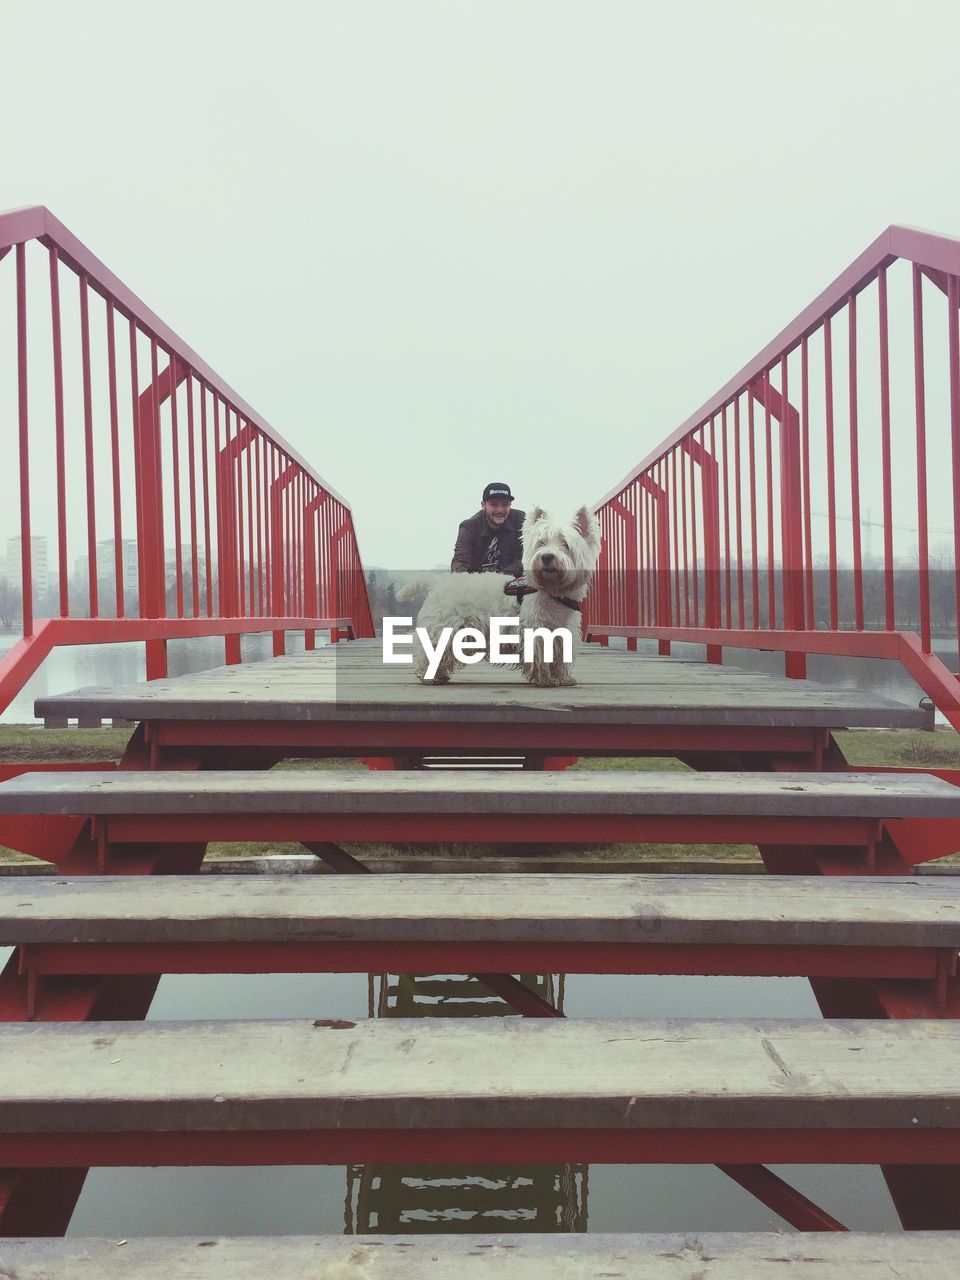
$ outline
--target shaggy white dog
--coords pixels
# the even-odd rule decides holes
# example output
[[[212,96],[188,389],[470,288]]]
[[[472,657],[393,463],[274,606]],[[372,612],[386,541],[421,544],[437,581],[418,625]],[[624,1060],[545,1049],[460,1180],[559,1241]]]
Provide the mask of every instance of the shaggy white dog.
[[[429,588],[417,620],[417,626],[426,630],[434,648],[445,628],[478,630],[490,645],[490,618],[519,616],[521,643],[526,628],[568,629],[573,637],[574,655],[581,636],[580,603],[585,599],[600,551],[600,527],[592,512],[584,505],[569,523],[558,522],[537,506],[528,513],[522,528],[523,575],[532,590],[519,600],[503,591],[511,575],[491,573],[456,573],[407,585],[397,599],[409,599]],[[522,663],[524,677],[533,685],[548,687],[575,685],[570,663],[565,662],[558,642],[549,661],[543,638],[534,637],[533,661]],[[453,672],[462,666],[448,644],[431,683],[448,683]],[[414,665],[417,678],[427,680],[428,655],[418,643]]]

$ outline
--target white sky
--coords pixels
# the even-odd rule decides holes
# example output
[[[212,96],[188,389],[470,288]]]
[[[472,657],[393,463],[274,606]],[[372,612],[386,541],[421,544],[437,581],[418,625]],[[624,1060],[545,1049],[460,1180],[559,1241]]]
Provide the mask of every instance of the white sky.
[[[171,1],[160,6],[55,0],[42,6],[5,3],[0,24],[0,208],[43,202],[252,404],[351,502],[366,563],[415,568],[448,559],[458,521],[475,510],[484,481],[506,479],[523,507],[537,503],[559,513],[598,498],[730,376],[891,221],[960,234],[960,179],[956,162],[960,10],[949,2],[647,3],[547,0],[355,0],[337,3]]]

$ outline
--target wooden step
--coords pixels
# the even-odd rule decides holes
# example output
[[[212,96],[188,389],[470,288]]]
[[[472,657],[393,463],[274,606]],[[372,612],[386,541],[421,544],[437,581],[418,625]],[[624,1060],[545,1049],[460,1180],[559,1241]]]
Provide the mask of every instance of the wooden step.
[[[960,1233],[912,1231],[904,1233],[751,1233],[495,1235],[322,1237],[172,1238],[114,1240],[85,1238],[4,1240],[1,1255],[8,1274],[22,1280],[207,1280],[305,1280],[471,1280],[597,1280],[616,1276],[628,1280],[765,1280],[782,1273],[794,1280],[955,1280],[960,1249]]]
[[[34,974],[95,973],[316,971],[527,972],[706,973],[946,979],[960,948],[960,880],[862,877],[611,875],[452,875],[292,877],[90,877],[0,881],[0,945],[24,945],[24,967]]]
[[[391,1019],[370,1021],[23,1024],[0,1025],[0,1131],[5,1159],[11,1167],[115,1164],[322,1163],[381,1160],[510,1162],[521,1148],[525,1161],[911,1163],[960,1162],[960,1024],[949,1021],[619,1021],[510,1019],[458,1020]]]
[[[27,887],[21,879],[0,884],[0,945],[48,942],[357,941],[596,942],[755,945],[775,944],[960,948],[960,882],[948,878],[652,875],[609,873],[602,876],[494,874],[369,877],[210,876],[198,877],[36,877]]]
[[[29,772],[0,784],[0,813],[88,815],[104,820],[104,838],[118,842],[275,839],[512,842],[669,840],[678,842],[816,844],[863,847],[875,840],[879,820],[902,818],[960,818],[960,789],[930,775],[914,773],[755,773],[674,771],[456,772],[383,772],[295,769],[260,771]]]
[[[0,784],[0,813],[49,813],[81,815],[208,813],[228,810],[237,814],[290,813],[351,813],[360,808],[369,813],[470,813],[512,818],[527,815],[599,816],[612,811],[624,815],[661,815],[908,818],[960,818],[960,788],[926,773],[697,772],[690,770],[578,770],[559,772],[477,770],[468,772],[286,769],[279,770],[27,772]]]
[[[20,881],[0,882],[0,946],[46,942],[551,942],[562,943],[605,942],[748,946],[778,945],[960,948],[960,878],[774,876],[645,876],[612,872],[599,877],[480,874],[476,876],[305,877],[271,876],[239,879],[232,876],[178,877],[38,877],[26,886]]]

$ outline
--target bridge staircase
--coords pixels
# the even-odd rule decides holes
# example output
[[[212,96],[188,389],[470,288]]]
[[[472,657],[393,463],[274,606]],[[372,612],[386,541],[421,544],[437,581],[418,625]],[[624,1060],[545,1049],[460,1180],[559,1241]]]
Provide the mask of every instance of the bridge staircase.
[[[109,334],[130,326],[132,433],[137,447],[138,609],[129,617],[119,559],[113,615],[102,616],[98,573],[90,571],[88,618],[31,616],[29,503],[24,512],[24,639],[0,670],[1,699],[57,644],[136,640],[147,645],[146,681],[40,697],[35,713],[54,723],[130,721],[136,726],[117,768],[5,768],[0,787],[0,841],[55,865],[55,874],[0,880],[0,943],[15,949],[0,978],[0,1268],[15,1276],[309,1274],[545,1276],[768,1274],[772,1258],[805,1275],[952,1275],[960,1239],[960,878],[920,874],[926,864],[960,848],[960,788],[952,771],[854,769],[842,755],[839,730],[928,728],[928,712],[876,694],[804,678],[806,655],[867,653],[899,660],[957,729],[956,679],[931,651],[928,613],[918,633],[867,627],[862,579],[853,568],[854,630],[840,627],[841,569],[829,566],[830,627],[814,626],[803,405],[794,411],[788,375],[814,334],[908,254],[917,277],[949,300],[949,342],[958,345],[959,250],[892,229],[749,368],[600,505],[605,548],[573,689],[535,690],[486,668],[431,689],[379,660],[349,508],[295,453],[46,211],[23,210],[0,221],[0,254],[15,251],[21,474],[29,460],[25,247],[31,243],[105,305]],[[77,1241],[62,1237],[91,1166],[333,1164],[349,1169],[348,1228],[390,1233],[334,1239]],[[584,1170],[592,1163],[715,1164],[800,1235],[588,1236]],[[428,845],[748,844],[758,850],[766,875],[378,874],[364,844]],[[809,979],[822,1019],[566,1018],[552,974],[801,976]],[[174,1023],[144,1021],[162,974],[272,972],[425,975],[382,978],[376,1017]],[[853,1231],[770,1169],[782,1164],[880,1165],[905,1233],[883,1237]],[[740,535],[756,544],[762,484],[740,529],[729,443],[757,408],[780,454],[766,454],[769,554],[765,569],[732,553]],[[296,841],[329,872],[309,877],[199,875],[209,842]],[[420,998],[451,974],[470,998],[481,981],[499,1002],[495,1017],[424,1017]],[[223,637],[225,666],[169,678],[167,645],[192,634]],[[467,1203],[468,1234],[421,1236],[414,1191],[446,1211]],[[749,646],[786,654],[783,676],[722,665],[723,648]],[[534,1190],[476,1172],[506,1166],[551,1170]],[[274,657],[241,664],[241,634],[270,634]],[[163,519],[180,530],[172,582],[165,581]],[[162,484],[173,462],[192,482],[192,504]],[[290,631],[305,633],[305,653],[284,653]],[[508,1224],[518,1211],[538,1226],[531,1234]],[[951,403],[960,424],[960,351]],[[493,1236],[484,1205],[506,1216]]]

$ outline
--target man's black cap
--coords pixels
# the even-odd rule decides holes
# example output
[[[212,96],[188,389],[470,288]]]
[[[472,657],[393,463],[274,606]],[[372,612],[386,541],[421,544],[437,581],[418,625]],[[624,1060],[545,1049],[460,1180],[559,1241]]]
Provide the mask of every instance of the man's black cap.
[[[509,485],[499,482],[491,482],[484,487],[482,498],[483,502],[496,499],[501,499],[513,502],[514,498],[510,490]]]

